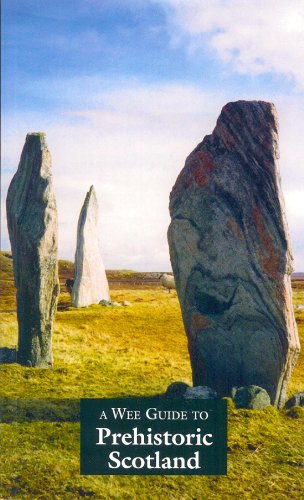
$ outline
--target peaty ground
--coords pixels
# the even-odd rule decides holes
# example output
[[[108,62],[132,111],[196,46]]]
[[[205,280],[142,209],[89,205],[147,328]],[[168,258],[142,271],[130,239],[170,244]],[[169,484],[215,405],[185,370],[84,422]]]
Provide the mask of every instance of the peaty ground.
[[[263,411],[236,410],[229,398],[228,475],[219,477],[175,476],[79,476],[79,397],[114,397],[131,395],[148,396],[164,392],[171,382],[180,380],[191,384],[191,373],[186,340],[176,293],[169,293],[160,287],[155,277],[125,271],[109,273],[112,300],[129,300],[133,306],[110,308],[95,306],[76,310],[70,307],[69,297],[63,286],[53,336],[54,366],[52,370],[29,369],[10,362],[1,364],[1,454],[2,458],[0,488],[0,498],[74,499],[85,497],[105,499],[188,499],[265,498],[269,499],[302,498],[304,477],[303,409],[277,411],[271,407]],[[1,321],[2,345],[13,359],[17,341],[17,326],[11,264],[11,258],[2,254]],[[304,389],[304,354],[299,358],[289,386],[289,396]],[[304,304],[304,283],[294,282],[294,304]],[[70,262],[60,262],[61,283],[72,274]],[[296,316],[303,345],[304,335],[304,311],[296,309]]]

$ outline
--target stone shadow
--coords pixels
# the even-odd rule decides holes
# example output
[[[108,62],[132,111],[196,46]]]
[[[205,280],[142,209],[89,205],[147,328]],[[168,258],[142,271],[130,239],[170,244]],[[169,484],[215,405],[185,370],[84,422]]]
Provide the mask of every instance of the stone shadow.
[[[19,423],[28,423],[33,421],[56,422],[78,422],[80,419],[80,401],[76,399],[57,399],[53,398],[47,399],[18,399],[6,398],[1,400],[0,401],[1,410],[0,421],[2,423],[10,423],[14,422]]]
[[[34,399],[12,399],[6,398],[1,400],[0,401],[1,412],[0,417],[0,423],[29,423],[34,421],[51,422],[80,422],[80,399],[58,399],[54,398]],[[145,397],[143,396],[124,396],[120,399],[141,400],[153,397],[157,399],[161,399],[165,396],[162,393]]]

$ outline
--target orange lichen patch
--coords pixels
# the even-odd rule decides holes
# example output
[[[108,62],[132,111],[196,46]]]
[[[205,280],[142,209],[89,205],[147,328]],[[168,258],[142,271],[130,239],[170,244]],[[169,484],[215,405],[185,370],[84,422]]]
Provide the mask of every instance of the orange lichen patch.
[[[241,240],[243,240],[244,239],[239,227],[237,223],[234,218],[229,218],[227,224],[229,227],[237,237]]]
[[[194,161],[198,161],[198,165],[195,168],[193,172],[193,176],[195,181],[197,185],[202,186],[206,184],[209,178],[209,172],[214,168],[214,164],[212,160],[212,159],[208,153],[201,151],[200,151],[196,153],[194,157]]]
[[[273,242],[266,229],[261,217],[261,213],[255,204],[253,207],[253,218],[255,226],[261,241],[259,256],[259,260],[262,268],[267,275],[274,279],[278,278],[277,277],[279,265],[280,260],[278,256]]]
[[[210,155],[206,152],[202,151],[198,151],[198,152],[190,154],[186,161],[185,167],[179,175],[174,186],[174,190],[180,187],[186,189],[190,187],[194,181],[199,187],[204,186],[208,182],[211,169],[215,166]]]
[[[191,329],[194,330],[203,329],[210,325],[210,321],[200,314],[196,312],[193,312],[191,316]]]
[[[198,165],[195,169],[193,173],[193,176],[196,183],[200,187],[206,184],[208,180],[208,176],[202,165]]]
[[[196,155],[196,156],[206,169],[211,170],[213,167],[214,169],[214,164],[212,160],[212,159],[208,153],[201,151],[199,151]]]
[[[275,255],[269,255],[268,257],[262,258],[261,259],[261,263],[262,267],[266,273],[267,274],[274,278],[275,278],[278,271],[279,262],[279,258]]]

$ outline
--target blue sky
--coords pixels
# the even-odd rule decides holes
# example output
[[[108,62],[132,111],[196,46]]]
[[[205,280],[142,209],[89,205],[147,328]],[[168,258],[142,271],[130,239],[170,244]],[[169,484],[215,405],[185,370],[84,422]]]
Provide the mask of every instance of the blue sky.
[[[18,163],[26,132],[38,130],[46,132],[52,158],[59,213],[59,253],[62,258],[74,258],[77,219],[86,192],[93,183],[99,197],[101,244],[106,268],[131,268],[141,270],[170,270],[166,238],[169,193],[186,157],[204,136],[212,131],[222,106],[228,101],[242,98],[271,100],[277,105],[281,127],[281,173],[297,270],[304,270],[303,206],[304,184],[302,161],[304,154],[302,134],[304,105],[304,4],[302,0],[228,0],[4,0],[2,4],[3,55],[2,60],[2,169],[3,198]],[[5,229],[2,235],[2,248],[10,248]],[[5,227],[5,209],[1,210]]]

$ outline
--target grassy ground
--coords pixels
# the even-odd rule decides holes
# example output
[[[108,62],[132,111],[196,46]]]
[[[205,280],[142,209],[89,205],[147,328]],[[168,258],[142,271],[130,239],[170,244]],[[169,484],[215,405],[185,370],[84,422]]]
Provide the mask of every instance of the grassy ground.
[[[112,300],[130,300],[132,307],[105,308],[98,305],[78,310],[69,307],[69,295],[62,290],[53,336],[54,370],[29,369],[15,364],[1,364],[2,422],[0,429],[2,460],[0,486],[0,498],[74,499],[84,497],[112,499],[141,499],[274,498],[303,498],[304,464],[303,432],[304,428],[303,411],[277,411],[271,407],[264,411],[235,410],[229,399],[228,477],[146,476],[79,476],[79,398],[133,395],[153,395],[164,391],[172,381],[181,380],[191,384],[191,374],[185,336],[176,294],[165,291],[155,284],[150,286],[119,286],[117,276],[111,291]],[[17,342],[17,327],[10,258],[3,256],[5,267],[2,277],[5,285],[2,289],[2,346],[14,349]],[[289,395],[304,389],[304,354],[298,360],[289,388]],[[295,285],[294,303],[304,303],[303,282]],[[71,275],[70,263],[60,263],[61,282]],[[304,311],[297,310],[296,315],[301,337],[304,338]]]

